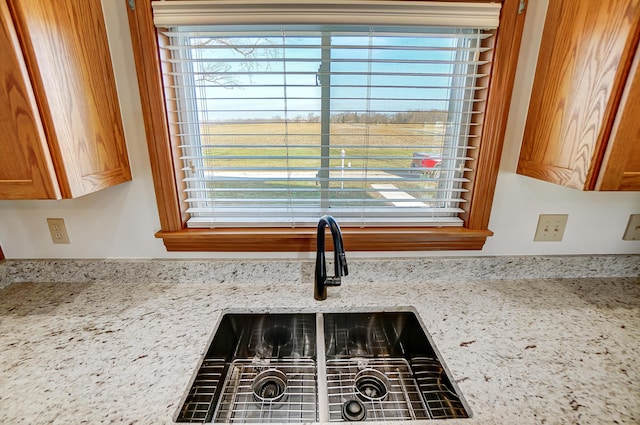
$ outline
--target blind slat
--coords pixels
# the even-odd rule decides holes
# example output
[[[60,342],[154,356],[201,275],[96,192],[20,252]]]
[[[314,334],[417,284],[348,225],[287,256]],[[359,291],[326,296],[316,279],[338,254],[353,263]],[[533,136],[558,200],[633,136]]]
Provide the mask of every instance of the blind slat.
[[[267,47],[257,47],[254,45],[242,45],[240,44],[233,47],[235,51],[245,49],[269,51],[283,50],[294,51],[304,49],[330,50],[334,51],[347,50],[358,51],[358,50],[367,51],[371,48],[356,45],[352,46],[341,46],[337,48],[330,49],[321,45],[306,45],[308,46],[299,45],[294,47],[283,45],[274,44]],[[468,48],[417,46],[403,46],[403,48],[385,47],[381,46],[374,49],[376,50],[399,51],[430,52],[428,53],[441,52],[447,52],[451,53],[458,52],[465,52],[471,54],[481,53],[491,50],[487,48],[478,48],[476,47]],[[172,51],[177,51],[184,50],[186,46],[192,51],[204,50],[209,51],[225,51],[229,52],[230,48],[225,46],[193,45],[184,46],[169,48],[163,48],[163,50]],[[174,63],[189,63],[194,61],[187,59],[174,59]],[[274,59],[265,58],[261,62],[275,62]],[[292,62],[297,62],[296,57],[291,57]],[[188,34],[182,33],[180,38],[185,38],[183,37]],[[472,40],[476,39],[460,38],[463,40]],[[340,62],[348,62],[350,61],[344,60]],[[219,57],[222,59],[228,59],[224,57]]]
[[[221,143],[217,144],[178,145],[177,147],[184,150],[207,148],[216,148],[220,149],[229,148],[249,148],[278,149],[282,148],[282,144],[225,144]],[[377,149],[442,149],[442,145],[408,145],[396,144],[392,146],[378,146]],[[261,136],[263,133],[225,133],[223,134],[205,134],[208,136],[222,137],[245,136]],[[360,145],[355,145],[337,144],[331,148],[339,149],[342,148],[346,149],[362,147]],[[447,148],[464,151],[477,149],[473,146],[457,146]],[[288,149],[295,149],[299,148],[304,149],[309,148],[309,144],[301,145],[288,144]],[[297,133],[293,136],[317,136],[317,133]],[[362,136],[362,134],[352,133],[343,134],[339,135],[354,136]],[[281,137],[286,135],[282,133],[273,133],[270,135]],[[192,136],[196,134],[183,133],[186,136]],[[387,137],[398,137],[396,136],[391,136],[387,135]],[[380,138],[386,135],[379,135]]]

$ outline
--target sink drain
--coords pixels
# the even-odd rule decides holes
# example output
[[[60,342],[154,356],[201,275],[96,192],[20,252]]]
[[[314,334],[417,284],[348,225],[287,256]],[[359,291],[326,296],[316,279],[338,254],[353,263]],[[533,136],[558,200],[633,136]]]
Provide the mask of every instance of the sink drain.
[[[385,399],[388,393],[388,386],[389,386],[387,377],[382,373],[374,369],[364,369],[357,374],[355,378],[354,384],[358,397],[364,401],[381,401]]]
[[[286,375],[282,372],[276,369],[269,369],[259,373],[255,378],[252,385],[253,395],[256,402],[263,403],[275,403],[283,401],[286,395],[287,381]]]
[[[342,418],[348,421],[361,421],[366,419],[366,409],[363,403],[359,400],[354,399],[346,402],[342,405]]]

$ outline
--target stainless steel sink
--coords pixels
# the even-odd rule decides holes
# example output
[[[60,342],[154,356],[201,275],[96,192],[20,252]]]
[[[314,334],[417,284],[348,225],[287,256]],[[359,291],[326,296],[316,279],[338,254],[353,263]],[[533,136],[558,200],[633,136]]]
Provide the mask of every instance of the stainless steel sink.
[[[242,422],[313,422],[317,420],[316,345],[316,319],[314,314],[225,314],[222,318],[192,383],[176,419],[177,422]]]
[[[371,313],[337,313],[324,315],[324,340],[326,356],[326,379],[330,421],[337,421],[352,417],[345,412],[345,408],[364,413],[364,417],[356,416],[357,420],[375,420],[379,421],[460,418],[469,417],[463,400],[434,348],[433,344],[413,312],[375,312]]]
[[[175,419],[179,422],[268,423],[300,423],[338,421],[439,419],[469,417],[468,408],[429,337],[413,311],[348,313],[337,312],[269,314],[225,314],[219,323],[205,355],[194,376]]]

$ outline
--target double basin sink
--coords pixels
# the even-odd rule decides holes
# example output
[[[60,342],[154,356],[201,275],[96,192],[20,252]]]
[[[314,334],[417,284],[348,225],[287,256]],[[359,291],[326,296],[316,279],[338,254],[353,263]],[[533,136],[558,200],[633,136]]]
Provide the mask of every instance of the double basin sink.
[[[470,417],[470,410],[427,333],[413,311],[381,311],[377,312],[272,313],[226,313],[220,320],[204,357],[197,369],[175,417],[176,422],[219,423],[297,423],[347,421],[403,421]]]

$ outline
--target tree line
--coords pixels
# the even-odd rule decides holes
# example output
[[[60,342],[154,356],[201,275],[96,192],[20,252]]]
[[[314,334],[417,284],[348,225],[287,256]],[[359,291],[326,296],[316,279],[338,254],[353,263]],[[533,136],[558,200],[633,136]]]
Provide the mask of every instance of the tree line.
[[[368,112],[343,112],[331,114],[331,123],[361,123],[384,124],[404,124],[443,123],[447,121],[447,112],[440,110],[409,110],[405,111],[392,113]],[[283,116],[278,115],[270,118],[247,118],[225,119],[216,122],[234,123],[286,122]],[[321,115],[311,112],[306,115],[298,114],[286,121],[290,122],[311,123],[321,123]],[[204,124],[214,124],[215,122],[208,122]]]

